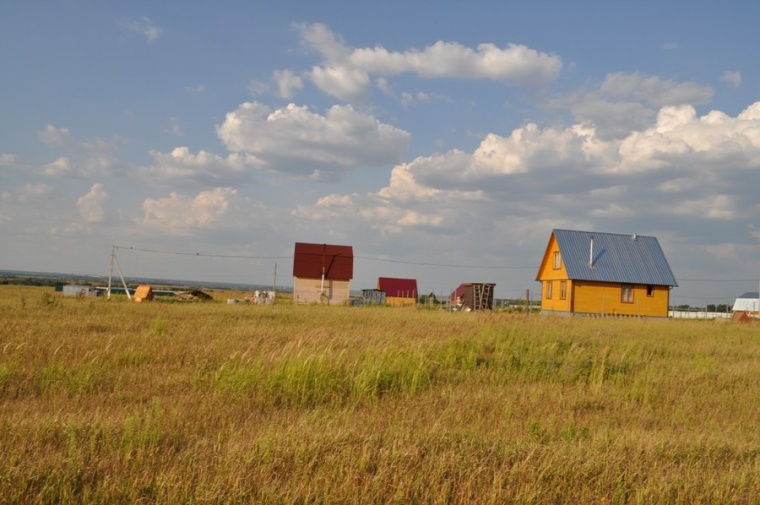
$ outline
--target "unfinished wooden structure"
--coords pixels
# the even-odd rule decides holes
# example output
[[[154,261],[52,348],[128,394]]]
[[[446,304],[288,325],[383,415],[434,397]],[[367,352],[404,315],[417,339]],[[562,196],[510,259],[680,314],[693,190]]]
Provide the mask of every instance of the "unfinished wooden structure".
[[[493,309],[495,283],[463,283],[454,291],[450,294],[450,302],[452,309],[466,311],[489,310]]]
[[[294,281],[293,302],[301,304],[340,304],[345,303],[349,300],[350,288],[350,282],[353,277],[353,250],[351,246],[308,243],[295,243],[293,271]]]

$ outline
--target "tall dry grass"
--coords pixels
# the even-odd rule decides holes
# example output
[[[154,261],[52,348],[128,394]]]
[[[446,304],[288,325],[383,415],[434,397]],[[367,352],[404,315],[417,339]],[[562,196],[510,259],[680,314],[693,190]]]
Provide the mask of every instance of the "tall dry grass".
[[[423,309],[228,305],[224,303],[129,303],[125,298],[86,300],[57,297],[50,289],[3,286],[0,290],[0,503],[21,503],[760,503],[760,326],[701,321],[582,319],[447,312]]]

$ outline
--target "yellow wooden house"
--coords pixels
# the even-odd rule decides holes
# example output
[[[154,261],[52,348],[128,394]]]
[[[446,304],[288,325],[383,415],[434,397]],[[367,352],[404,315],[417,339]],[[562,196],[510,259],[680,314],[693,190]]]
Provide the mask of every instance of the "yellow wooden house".
[[[549,239],[536,278],[541,284],[541,312],[562,314],[659,317],[668,317],[670,291],[677,283],[658,241],[655,237],[650,236],[554,229]]]

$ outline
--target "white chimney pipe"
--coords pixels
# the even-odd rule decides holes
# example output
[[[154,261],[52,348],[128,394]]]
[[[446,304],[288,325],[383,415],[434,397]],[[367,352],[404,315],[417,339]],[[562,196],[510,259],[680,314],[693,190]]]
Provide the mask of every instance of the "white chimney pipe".
[[[590,240],[590,245],[589,266],[593,268],[593,262],[594,256],[593,258],[594,252],[594,237],[595,236],[591,235]]]

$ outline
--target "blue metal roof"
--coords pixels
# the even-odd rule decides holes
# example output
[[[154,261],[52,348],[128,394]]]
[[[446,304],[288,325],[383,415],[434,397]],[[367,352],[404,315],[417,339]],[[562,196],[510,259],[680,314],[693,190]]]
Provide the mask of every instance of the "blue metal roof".
[[[638,235],[554,229],[553,233],[558,243],[562,260],[565,266],[569,279],[576,280],[672,286],[678,285],[656,237]]]
[[[738,297],[738,298],[745,299],[756,299],[760,297],[760,293],[756,292],[747,292]]]

